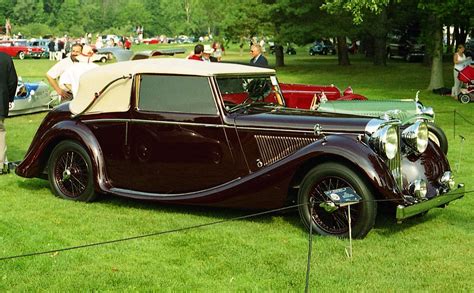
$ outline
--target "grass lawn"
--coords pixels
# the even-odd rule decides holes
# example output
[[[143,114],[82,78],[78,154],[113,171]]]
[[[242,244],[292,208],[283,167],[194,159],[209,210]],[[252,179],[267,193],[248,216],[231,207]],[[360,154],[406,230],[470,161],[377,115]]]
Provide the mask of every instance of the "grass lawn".
[[[0,291],[103,291],[107,290],[134,291],[166,290],[171,291],[304,291],[308,243],[308,236],[295,212],[281,214],[274,214],[158,236],[44,255],[0,261]],[[474,201],[472,192],[464,198],[451,204],[445,209],[431,210],[427,215],[396,224],[392,218],[380,217],[366,239],[353,241],[353,260],[346,258],[344,250],[348,240],[314,236],[310,284],[312,291],[431,291],[446,292],[474,290]],[[249,212],[204,208],[187,208],[107,196],[94,203],[87,204],[58,199],[52,195],[47,180],[25,179],[11,174],[0,177],[0,257],[50,250],[175,229],[242,216]],[[466,183],[466,190],[473,190],[474,157],[470,154],[473,141],[474,104],[462,105],[450,97],[438,96],[424,90],[429,82],[430,69],[420,64],[392,61],[384,68],[375,67],[362,57],[351,57],[352,66],[338,67],[336,56],[309,56],[304,48],[297,48],[297,55],[286,57],[286,66],[277,70],[280,81],[315,84],[335,84],[342,89],[350,85],[356,93],[366,95],[369,99],[414,98],[416,91],[421,90],[420,97],[422,102],[433,107],[437,113],[436,121],[445,131],[449,140],[449,158],[457,180]],[[6,119],[9,160],[22,160],[45,113]],[[54,62],[47,60],[15,60],[17,71],[25,80],[41,80]],[[241,56],[236,48],[231,47],[223,57],[227,60],[249,61],[248,51]],[[451,64],[445,63],[445,86],[452,86]],[[454,109],[466,119],[456,116],[454,133]],[[270,63],[274,65],[274,56],[268,56]],[[467,139],[462,145],[459,134]],[[137,50],[152,48],[141,45]]]

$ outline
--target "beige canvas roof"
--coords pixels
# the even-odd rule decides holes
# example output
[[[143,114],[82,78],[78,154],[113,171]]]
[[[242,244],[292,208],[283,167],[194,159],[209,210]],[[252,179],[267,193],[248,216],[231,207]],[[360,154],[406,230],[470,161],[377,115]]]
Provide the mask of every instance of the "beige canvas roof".
[[[211,76],[231,74],[275,74],[274,69],[269,69],[229,63],[213,63],[182,59],[170,58],[165,59],[151,59],[121,62],[102,66],[91,70],[81,76],[77,94],[70,104],[70,109],[73,114],[77,114],[85,111],[94,98],[95,94],[102,90],[105,86],[113,80],[121,77],[143,73],[172,74],[202,76]],[[126,78],[113,83],[86,113],[117,112],[124,112],[129,109],[129,105],[132,86],[132,79]]]

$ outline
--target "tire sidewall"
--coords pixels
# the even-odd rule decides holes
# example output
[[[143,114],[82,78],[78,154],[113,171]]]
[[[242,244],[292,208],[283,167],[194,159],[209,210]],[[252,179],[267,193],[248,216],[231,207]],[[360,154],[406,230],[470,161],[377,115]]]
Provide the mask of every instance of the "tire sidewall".
[[[53,150],[48,161],[48,175],[50,186],[54,194],[59,197],[70,200],[79,201],[90,202],[96,198],[96,194],[94,188],[93,180],[94,176],[93,175],[92,162],[90,157],[86,150],[79,144],[73,141],[66,140],[59,143]],[[54,171],[57,159],[65,152],[72,151],[77,154],[78,154],[83,158],[87,165],[87,169],[88,175],[87,185],[84,191],[80,196],[76,197],[72,197],[68,196],[61,191],[55,178]]]
[[[359,203],[360,215],[361,216],[357,221],[352,223],[352,237],[357,238],[363,238],[372,228],[375,222],[377,207],[374,197],[370,188],[363,178],[355,172],[346,166],[339,163],[328,162],[315,167],[309,171],[303,180],[298,194],[299,214],[305,226],[309,228],[310,218],[309,198],[309,194],[313,187],[313,182],[317,181],[324,177],[329,176],[339,177],[345,180],[354,188],[356,193],[362,198],[362,202]],[[321,235],[343,237],[349,237],[348,233],[338,234],[332,234],[322,229],[311,220],[313,230]]]
[[[433,134],[437,138],[439,142],[439,146],[445,155],[446,154],[448,153],[448,140],[443,130],[439,128],[436,124],[432,123],[428,123],[428,131]]]

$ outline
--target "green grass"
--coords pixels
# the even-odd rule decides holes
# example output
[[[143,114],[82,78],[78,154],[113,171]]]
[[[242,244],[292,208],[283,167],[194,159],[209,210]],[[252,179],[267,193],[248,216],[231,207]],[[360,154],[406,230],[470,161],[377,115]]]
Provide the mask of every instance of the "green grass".
[[[179,291],[303,291],[304,287],[308,240],[307,233],[303,230],[296,212],[263,216],[176,233],[112,244],[19,259],[0,261],[0,291],[89,291],[120,290],[147,291],[156,290]],[[313,244],[311,287],[313,291],[429,291],[448,292],[473,290],[474,276],[474,201],[471,193],[464,198],[451,204],[445,209],[432,210],[426,216],[410,219],[398,226],[391,218],[379,217],[375,227],[364,240],[353,241],[354,255],[352,261],[344,255],[348,240],[315,236]],[[26,179],[11,175],[0,176],[0,257],[55,249],[168,230],[233,218],[249,212],[206,208],[173,207],[147,202],[107,196],[95,203],[87,204],[62,200],[53,196],[46,181],[38,179]],[[378,68],[362,58],[353,58],[351,67],[339,67],[334,56],[308,56],[303,49],[298,49],[298,55],[286,58],[287,67],[277,69],[280,81],[319,84],[335,84],[341,88],[351,85],[355,91],[373,99],[414,97],[417,90],[421,90],[420,99],[440,113],[435,118],[447,133],[450,145],[449,158],[453,167],[458,162],[461,147],[459,133],[466,137],[461,156],[461,170],[455,174],[458,182],[465,182],[468,190],[473,189],[472,178],[474,158],[470,153],[474,138],[471,125],[457,117],[455,137],[452,113],[441,113],[455,110],[474,122],[473,104],[462,105],[448,97],[438,96],[424,90],[429,82],[429,69],[417,63],[391,62],[385,68]],[[7,119],[8,156],[12,160],[22,159],[45,113]],[[15,60],[17,71],[25,80],[42,78],[53,62],[46,60]],[[241,58],[236,50],[228,50],[223,58],[244,61],[249,59],[247,51]],[[445,64],[446,85],[451,87],[452,79],[450,64]],[[274,58],[269,56],[270,63],[274,63]]]

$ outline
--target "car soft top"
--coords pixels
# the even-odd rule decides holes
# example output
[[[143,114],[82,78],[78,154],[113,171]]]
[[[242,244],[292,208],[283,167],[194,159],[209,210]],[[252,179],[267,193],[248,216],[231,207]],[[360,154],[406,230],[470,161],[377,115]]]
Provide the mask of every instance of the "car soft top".
[[[82,113],[87,108],[85,113],[124,112],[128,110],[130,105],[130,97],[132,86],[132,79],[127,77],[142,73],[199,76],[234,75],[271,74],[275,74],[275,70],[271,69],[234,64],[201,62],[193,60],[170,58],[164,59],[151,59],[121,62],[102,66],[88,71],[80,77],[78,92],[70,104],[70,111],[74,114]],[[99,99],[90,107],[88,107],[94,99],[96,94],[103,90],[110,82],[119,79],[109,86]]]

